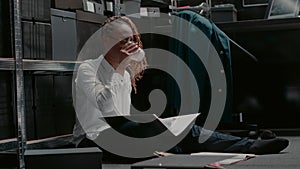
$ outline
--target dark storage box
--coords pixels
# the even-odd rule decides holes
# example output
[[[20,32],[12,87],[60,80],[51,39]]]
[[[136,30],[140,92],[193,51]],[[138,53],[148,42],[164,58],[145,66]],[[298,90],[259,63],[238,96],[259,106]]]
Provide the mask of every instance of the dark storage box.
[[[77,20],[77,52],[79,53],[86,42],[99,28],[101,28],[107,18],[106,16],[98,14],[87,12],[82,11],[78,10],[77,12],[76,10]]]
[[[21,12],[22,18],[26,19],[30,19],[34,18],[36,20],[50,21],[50,12],[51,0],[22,0],[21,3]],[[65,0],[60,0],[63,1]]]
[[[35,135],[35,139],[40,139],[57,135],[56,131],[59,126],[56,126],[56,122],[60,120],[64,120],[57,117],[56,117],[53,109],[55,108],[54,101],[55,99],[53,94],[55,89],[54,90],[53,84],[55,83],[53,79],[53,75],[49,75],[47,76],[34,76],[33,87],[33,108],[32,112],[33,116],[32,117],[34,120],[35,124],[34,129]],[[32,107],[28,107],[29,109]]]
[[[12,84],[13,86],[12,79],[12,73],[8,71],[0,71],[0,86],[1,90],[0,95],[0,140],[3,139],[13,138],[15,137],[14,116],[12,105],[13,100],[12,95]]]
[[[36,139],[36,133],[35,129],[36,121],[36,117],[35,117],[33,112],[34,112],[36,107],[33,106],[35,106],[35,102],[33,100],[33,94],[35,94],[33,91],[34,84],[34,80],[33,80],[35,77],[31,75],[28,75],[28,72],[25,72],[24,75],[24,88],[25,102],[24,100],[25,105],[25,109],[26,125],[26,137],[28,140],[35,139]]]
[[[141,0],[124,0],[123,2],[125,7],[124,14],[127,15],[135,15],[136,17],[140,17],[140,10]]]
[[[25,158],[25,161],[26,169],[88,169],[86,168],[93,169],[101,169],[102,167],[102,152],[99,148],[95,147],[90,147],[92,148],[81,148],[59,149],[44,149],[26,150],[24,154]]]
[[[233,22],[237,21],[237,11],[234,6],[215,6],[217,7],[212,7],[211,12],[212,12],[211,16],[212,14],[212,20],[215,22]]]
[[[53,60],[76,60],[77,52],[77,43],[76,22],[76,13],[62,10],[55,9],[51,9],[51,17],[52,39],[52,48]]]
[[[51,9],[52,34],[53,50],[53,60],[76,60],[78,54],[85,43],[103,24],[107,17],[106,16],[89,12],[85,12],[77,9],[76,13],[71,12],[62,10],[55,9]]]
[[[10,14],[9,1],[7,1],[1,0],[0,3],[0,58],[5,58],[12,57],[11,43],[10,28]]]
[[[72,76],[54,76],[53,81],[54,79],[54,87],[53,85],[54,91],[54,102],[53,100],[55,107],[53,108],[55,119],[55,123],[54,123],[56,130],[56,134],[58,135],[62,135],[70,133],[72,133],[75,122],[76,114],[73,106],[72,87]]]
[[[234,1],[234,4],[238,12],[237,19],[239,21],[243,20],[247,20],[264,19],[265,17],[266,11],[268,7],[268,4],[269,0],[237,0],[239,1]]]
[[[23,57],[26,59],[50,59],[52,58],[51,31],[51,27],[49,23],[33,22],[26,21],[22,21],[23,44]]]
[[[52,0],[52,5],[50,5],[54,8],[63,9],[83,9],[83,1],[81,0]]]
[[[72,76],[41,75],[32,75],[30,76],[25,76],[25,103],[27,136],[28,140],[40,139],[50,137],[72,133],[75,121],[76,114],[73,107],[72,96],[72,90],[71,86],[72,80]]]
[[[1,151],[0,154],[0,168],[7,168],[5,169],[12,168],[10,169],[15,168],[16,168],[17,165],[18,167],[18,155],[16,151],[14,150],[9,150],[7,151]],[[17,144],[17,142],[15,146],[16,148]]]

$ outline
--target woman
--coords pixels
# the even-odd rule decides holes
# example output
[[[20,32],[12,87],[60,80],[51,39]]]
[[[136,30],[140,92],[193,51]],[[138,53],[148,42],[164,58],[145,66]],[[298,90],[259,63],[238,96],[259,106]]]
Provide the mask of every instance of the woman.
[[[101,141],[101,133],[110,128],[108,124],[101,119],[101,117],[123,115],[130,115],[130,108],[131,102],[130,95],[132,86],[136,93],[136,81],[142,78],[142,72],[146,69],[147,63],[138,32],[133,22],[128,18],[124,16],[122,17],[112,17],[107,20],[101,31],[104,50],[103,55],[97,58],[84,61],[79,67],[75,81],[76,92],[75,103],[75,108],[77,116],[77,121],[74,128],[74,139],[77,146],[96,146],[95,141]],[[264,154],[280,152],[288,146],[288,140],[278,138],[267,140],[255,140],[247,138],[242,138],[206,130],[199,126],[193,125],[191,130],[181,142],[168,151],[175,153],[190,153],[202,151],[245,153]],[[120,124],[119,131],[122,133],[129,133],[131,136],[140,138],[141,128],[136,122],[131,122],[126,124]],[[201,133],[210,135],[209,139],[203,143],[199,143],[198,139]]]

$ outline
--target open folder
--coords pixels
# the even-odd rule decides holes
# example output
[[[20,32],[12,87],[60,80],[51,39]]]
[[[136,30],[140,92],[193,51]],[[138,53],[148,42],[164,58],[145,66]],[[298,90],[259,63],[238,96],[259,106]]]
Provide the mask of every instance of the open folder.
[[[150,131],[146,130],[151,136],[159,134],[167,130],[171,132],[174,136],[179,136],[182,132],[190,129],[199,113],[196,114],[182,115],[174,117],[164,118],[160,118],[156,116],[158,115],[152,114],[137,114],[121,116],[117,116],[101,117],[101,119],[106,121],[108,124],[114,128],[120,128],[122,124],[123,125],[129,122],[134,122],[138,124],[141,129],[143,128],[145,129],[151,129]]]

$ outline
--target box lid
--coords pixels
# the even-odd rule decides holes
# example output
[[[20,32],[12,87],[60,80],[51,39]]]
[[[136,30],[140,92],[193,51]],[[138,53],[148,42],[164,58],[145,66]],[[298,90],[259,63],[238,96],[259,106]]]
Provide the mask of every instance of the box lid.
[[[55,8],[51,8],[51,16],[55,16],[69,18],[76,19],[76,13],[68,11],[56,9]]]
[[[218,11],[222,12],[225,11],[232,11],[237,12],[237,10],[233,4],[223,4],[219,5],[216,5],[210,9],[215,12]]]
[[[80,10],[76,10],[77,20],[82,21],[92,22],[94,23],[103,24],[104,22],[107,18],[107,16],[94,13],[82,11]]]

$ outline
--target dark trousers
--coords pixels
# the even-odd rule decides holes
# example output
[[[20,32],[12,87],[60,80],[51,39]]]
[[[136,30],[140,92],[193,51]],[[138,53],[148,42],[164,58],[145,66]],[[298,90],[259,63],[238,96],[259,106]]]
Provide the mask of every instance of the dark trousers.
[[[252,139],[239,137],[208,130],[204,129],[201,126],[193,125],[191,129],[181,142],[168,151],[172,153],[181,153],[186,154],[198,152],[216,152],[237,153],[249,153],[249,147],[256,141]],[[127,122],[127,123],[117,126],[117,131],[132,137],[140,138],[147,137],[147,131],[149,136],[152,135],[147,128],[143,129],[146,126],[141,126],[140,124],[133,122]],[[98,146],[97,144],[90,140],[86,138],[79,145],[79,147],[89,147]],[[199,135],[204,136],[211,135],[205,142],[199,142]]]

